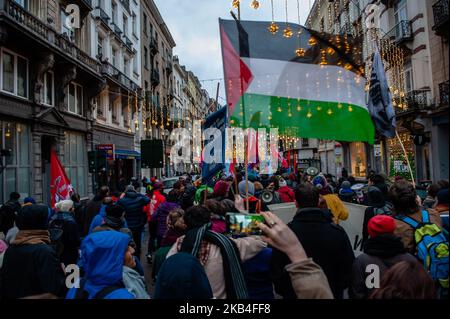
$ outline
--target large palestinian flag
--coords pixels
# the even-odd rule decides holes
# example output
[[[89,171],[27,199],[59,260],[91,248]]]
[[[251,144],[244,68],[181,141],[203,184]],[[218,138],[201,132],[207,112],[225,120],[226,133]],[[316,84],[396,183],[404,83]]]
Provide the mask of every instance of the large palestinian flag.
[[[280,29],[275,36],[268,31],[269,22],[220,20],[220,27],[229,119],[230,126],[247,128],[274,127],[279,128],[279,134],[299,137],[346,141],[364,141],[373,144],[375,131],[367,106],[365,88],[364,69],[360,66],[361,56],[360,48],[353,47],[351,37],[319,33],[294,24],[289,24],[293,32],[292,38],[284,38],[281,33],[286,23],[278,23]]]

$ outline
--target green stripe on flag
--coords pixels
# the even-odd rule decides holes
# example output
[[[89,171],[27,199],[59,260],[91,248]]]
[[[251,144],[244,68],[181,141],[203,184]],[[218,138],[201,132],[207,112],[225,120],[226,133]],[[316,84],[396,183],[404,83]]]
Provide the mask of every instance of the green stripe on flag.
[[[271,128],[269,127],[278,128],[280,135],[287,135],[295,137],[313,138],[353,142],[356,141],[367,142],[373,145],[375,132],[374,126],[369,113],[366,109],[357,105],[345,103],[317,101],[268,96],[256,94],[245,94],[235,108],[234,112],[230,118],[230,125],[234,127]]]

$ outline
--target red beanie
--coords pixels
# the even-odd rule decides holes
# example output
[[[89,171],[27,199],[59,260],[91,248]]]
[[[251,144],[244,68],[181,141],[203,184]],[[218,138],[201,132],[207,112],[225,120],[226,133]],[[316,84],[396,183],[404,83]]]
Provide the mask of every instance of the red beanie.
[[[214,189],[214,195],[217,196],[225,196],[229,188],[229,184],[227,182],[223,181],[219,181],[215,184]]]
[[[372,238],[382,234],[393,234],[396,228],[396,224],[394,219],[392,217],[384,215],[377,215],[369,220],[368,225],[368,232],[370,236]]]

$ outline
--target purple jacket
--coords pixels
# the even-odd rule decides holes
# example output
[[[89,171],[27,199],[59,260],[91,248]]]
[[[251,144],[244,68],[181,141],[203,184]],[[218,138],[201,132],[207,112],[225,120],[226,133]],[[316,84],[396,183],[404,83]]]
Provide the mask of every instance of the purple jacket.
[[[157,221],[157,237],[163,237],[165,234],[167,230],[167,217],[170,211],[173,211],[171,210],[181,207],[176,203],[166,201],[159,205],[157,210],[155,214],[152,218]]]

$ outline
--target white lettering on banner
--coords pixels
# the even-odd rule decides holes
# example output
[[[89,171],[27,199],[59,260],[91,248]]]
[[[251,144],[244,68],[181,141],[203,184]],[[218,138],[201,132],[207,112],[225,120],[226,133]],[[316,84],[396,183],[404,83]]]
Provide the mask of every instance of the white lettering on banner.
[[[362,237],[362,233],[365,209],[368,208],[365,206],[354,204],[344,202],[344,206],[348,209],[349,213],[348,219],[339,223],[339,224],[346,232],[350,240],[354,252],[356,257],[362,253],[363,248]],[[270,211],[277,215],[285,224],[291,222],[297,210],[294,203],[282,203],[284,204],[268,205]]]

